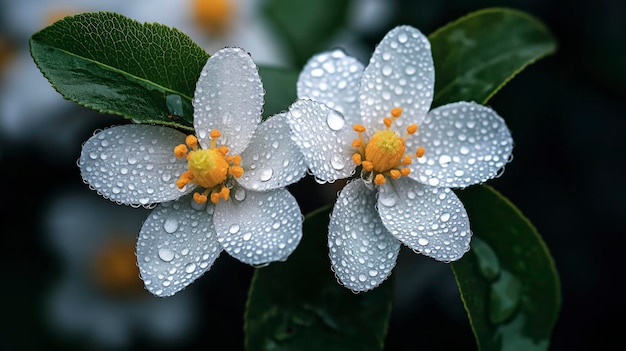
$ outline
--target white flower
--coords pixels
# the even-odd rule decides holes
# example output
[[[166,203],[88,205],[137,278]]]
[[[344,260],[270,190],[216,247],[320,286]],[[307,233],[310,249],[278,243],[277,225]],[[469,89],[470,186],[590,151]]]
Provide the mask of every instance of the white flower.
[[[297,87],[299,100],[292,105],[288,118],[292,131],[292,137],[302,151],[310,169],[318,181],[325,182],[350,177],[358,170],[359,177],[345,186],[340,193],[330,220],[328,242],[332,266],[339,281],[354,291],[367,291],[377,286],[388,277],[395,264],[401,243],[418,252],[444,262],[458,260],[469,248],[471,233],[465,208],[449,187],[464,187],[492,179],[510,158],[513,142],[504,121],[490,108],[471,102],[457,102],[429,110],[434,90],[434,68],[428,39],[416,29],[408,26],[400,26],[390,31],[376,48],[367,67],[338,50],[317,55],[310,60],[301,73]]]
[[[137,257],[141,275],[148,290],[159,296],[173,295],[209,269],[223,249],[244,263],[259,265],[286,259],[298,244],[302,234],[302,217],[296,200],[284,187],[302,178],[306,171],[306,166],[298,149],[290,139],[285,113],[274,116],[260,124],[264,91],[255,63],[246,52],[238,48],[227,48],[219,51],[208,60],[201,73],[193,100],[196,138],[167,127],[147,125],[126,125],[109,128],[91,137],[83,146],[79,163],[84,181],[108,199],[130,205],[147,205],[161,203],[152,212],[142,227],[137,246]]]
[[[145,217],[144,211],[127,211],[113,203],[101,201],[92,193],[73,192],[54,199],[47,212],[44,221],[45,234],[53,251],[58,254],[61,265],[61,275],[47,298],[47,320],[57,333],[74,337],[90,342],[90,346],[99,349],[105,347],[119,349],[132,343],[136,337],[159,343],[185,340],[196,328],[198,321],[194,303],[196,296],[190,292],[165,300],[157,300],[144,290],[138,275],[139,271],[136,265],[135,244],[136,233]]]

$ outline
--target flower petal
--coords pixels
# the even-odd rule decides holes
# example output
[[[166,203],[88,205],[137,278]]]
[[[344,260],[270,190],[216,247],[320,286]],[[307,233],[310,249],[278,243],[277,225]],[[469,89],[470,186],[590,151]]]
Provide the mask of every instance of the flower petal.
[[[174,200],[193,189],[189,185],[181,191],[175,184],[180,174],[187,169],[187,162],[183,159],[177,159],[173,151],[175,146],[185,142],[185,134],[171,128],[147,125],[134,125],[130,124],[108,128],[94,135],[84,143],[79,161],[79,165],[83,179],[87,183],[101,195],[114,201],[132,205],[144,205]]]
[[[328,233],[329,254],[333,270],[340,283],[355,292],[366,291],[374,288],[387,279],[396,263],[397,256],[400,248],[400,242],[391,235],[384,226],[376,209],[376,195],[374,191],[367,188],[362,180],[356,180],[347,184],[340,193],[331,216]]]
[[[402,117],[394,121],[392,129],[402,135],[406,126],[412,123],[420,124],[430,108],[434,92],[434,65],[428,39],[418,30],[409,26],[399,26],[387,33],[375,50],[368,65],[365,69],[362,80],[360,95],[361,112],[364,124],[367,128],[384,129],[383,118],[389,116],[391,109],[398,107],[403,109]]]
[[[222,201],[217,204],[214,220],[218,240],[230,255],[245,263],[253,265],[260,265],[275,261],[284,260],[291,254],[300,241],[302,234],[302,216],[298,205],[294,197],[284,188],[262,192],[240,189],[235,189],[235,198],[228,201]]]
[[[239,154],[245,149],[261,119],[264,91],[257,67],[250,55],[240,48],[226,48],[219,51],[209,58],[202,71],[197,83],[193,101],[194,111],[194,127],[201,145],[206,148],[210,146],[210,132],[214,129],[220,130],[222,136],[218,140],[218,145],[225,145],[229,147],[231,154]]]
[[[380,187],[378,199],[378,211],[385,226],[396,238],[413,250],[440,261],[447,262],[457,260],[468,250],[471,236],[468,217],[463,204],[450,189],[425,186],[409,178],[403,177],[396,180],[391,179]]]
[[[177,201],[160,204],[151,213],[143,225],[137,244],[137,257],[139,269],[146,288],[152,293],[158,296],[170,296],[181,290],[203,274],[209,269],[222,251],[216,237],[212,219],[213,205],[200,206],[190,196],[186,196]]]
[[[362,122],[361,120],[358,96],[358,89],[364,68],[363,64],[354,58],[346,55],[341,49],[314,55],[304,67],[298,78],[297,86],[298,98],[306,98],[321,102],[343,114],[349,126]]]
[[[240,154],[242,159],[241,165],[244,170],[243,175],[236,180],[245,188],[262,191],[284,187],[297,181],[305,176],[307,168],[305,161],[296,144],[291,139],[289,125],[286,118],[286,112],[272,117],[260,124],[250,142],[249,146]]]
[[[311,100],[301,99],[291,105],[287,117],[292,133],[292,139],[298,146],[306,161],[307,165],[318,181],[325,182],[345,178],[352,175],[356,166],[352,160],[352,154],[349,142],[358,136],[345,121],[340,113],[321,103]]]
[[[406,141],[407,150],[413,152],[420,146],[425,148],[425,154],[409,166],[412,170],[409,176],[422,183],[433,186],[450,187],[463,187],[483,182],[496,176],[508,161],[512,153],[513,142],[510,132],[502,118],[493,109],[471,102],[458,102],[438,107],[430,112],[415,136],[408,137]]]

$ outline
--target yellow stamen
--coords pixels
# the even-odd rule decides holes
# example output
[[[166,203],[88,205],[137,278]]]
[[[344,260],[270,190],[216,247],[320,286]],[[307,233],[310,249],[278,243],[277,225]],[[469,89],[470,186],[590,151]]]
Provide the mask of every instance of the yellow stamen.
[[[401,136],[391,129],[395,119],[400,118],[403,112],[402,108],[397,107],[390,110],[391,117],[382,118],[386,128],[382,130],[377,130],[369,140],[363,134],[366,129],[363,125],[357,124],[353,125],[353,130],[358,133],[358,138],[352,141],[352,147],[357,149],[357,152],[353,154],[352,159],[355,165],[362,166],[363,172],[373,172],[373,182],[377,185],[385,184],[387,176],[396,179],[409,175],[411,171],[409,167],[402,167],[412,164],[412,157],[422,157],[425,151],[423,147],[418,147],[415,156],[406,153],[405,139],[419,130],[417,124],[411,124],[407,126],[405,135]]]
[[[211,34],[215,34],[220,35],[227,30],[234,16],[235,7],[232,1],[228,0],[193,0],[193,14],[198,25],[205,31]]]
[[[402,108],[398,107],[391,109],[391,115],[395,118],[396,118],[400,117],[403,111]]]
[[[188,170],[182,173],[176,182],[177,187],[181,189],[191,182],[205,189],[203,192],[197,192],[192,196],[197,203],[206,203],[210,197],[211,202],[216,203],[221,199],[228,200],[231,191],[225,185],[226,180],[230,177],[240,178],[243,174],[244,170],[240,165],[242,159],[240,155],[228,155],[229,149],[227,146],[216,146],[216,139],[221,137],[221,133],[215,129],[210,132],[211,139],[209,148],[205,149],[199,149],[197,137],[191,135],[187,137],[185,141],[187,145],[181,144],[175,147],[174,152],[177,158],[181,158],[186,155]]]
[[[416,152],[416,157],[421,158],[425,153],[425,148],[420,146],[420,148],[419,146]]]
[[[376,176],[374,178],[374,183],[377,185],[381,185],[386,183],[386,179],[383,175],[379,173],[380,174],[376,174]]]
[[[197,138],[193,135],[188,135],[186,138],[185,142],[189,148],[194,149],[192,150],[197,150],[198,146],[198,142]]]
[[[186,145],[182,144],[178,144],[174,149],[174,153],[177,158],[181,158],[187,155],[188,150]]]

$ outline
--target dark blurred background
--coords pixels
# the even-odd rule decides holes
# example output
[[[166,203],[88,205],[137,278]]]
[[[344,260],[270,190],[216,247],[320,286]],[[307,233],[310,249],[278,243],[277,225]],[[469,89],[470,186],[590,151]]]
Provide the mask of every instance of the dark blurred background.
[[[129,300],[134,307],[152,299],[148,293],[125,286],[112,287],[95,278],[108,246],[80,242],[80,234],[111,233],[129,232],[132,239],[145,217],[145,210],[115,207],[83,185],[76,162],[82,142],[90,137],[95,129],[126,122],[119,117],[100,115],[62,100],[39,74],[28,55],[27,40],[31,33],[65,14],[104,9],[123,13],[131,17],[178,26],[200,43],[217,42],[243,46],[256,40],[254,31],[232,30],[233,35],[223,28],[199,28],[167,6],[141,0],[129,5],[117,0],[105,3],[70,1],[0,1],[0,191],[4,228],[1,235],[0,350],[133,349],[243,349],[243,315],[247,289],[253,269],[223,254],[210,271],[177,296],[181,313],[162,312],[163,326],[147,327],[141,310],[133,314],[124,309]],[[328,42],[328,47],[345,44],[347,51],[365,61],[378,41],[396,24],[411,24],[426,34],[472,11],[491,6],[504,6],[523,10],[543,21],[558,38],[558,52],[526,68],[488,103],[506,119],[515,140],[514,159],[503,176],[489,183],[512,201],[532,221],[550,249],[560,275],[562,294],[561,315],[555,327],[550,350],[626,350],[622,335],[626,310],[619,281],[626,246],[622,178],[626,163],[626,120],[626,3],[611,0],[581,1],[514,1],[458,0],[418,1],[353,0],[346,20],[345,31]],[[477,349],[449,267],[402,251],[395,274],[398,289],[386,345],[387,350]],[[249,49],[258,63],[286,65],[293,61],[279,44],[259,42],[260,49]],[[259,3],[241,0],[237,3],[245,21],[263,22]],[[332,198],[334,189],[324,188],[328,195],[300,205],[304,214]],[[308,179],[292,189],[301,200],[315,183]],[[76,302],[76,315],[59,315],[62,304]],[[76,316],[82,313],[105,322],[91,326]],[[172,1],[179,12],[188,3]],[[128,216],[125,227],[118,223],[121,216]],[[158,329],[177,330],[165,336]],[[75,268],[80,259],[85,260],[80,269]],[[117,343],[100,342],[97,336]],[[153,309],[148,301],[144,311]],[[262,49],[276,48],[269,54]],[[119,308],[121,313],[107,313]]]

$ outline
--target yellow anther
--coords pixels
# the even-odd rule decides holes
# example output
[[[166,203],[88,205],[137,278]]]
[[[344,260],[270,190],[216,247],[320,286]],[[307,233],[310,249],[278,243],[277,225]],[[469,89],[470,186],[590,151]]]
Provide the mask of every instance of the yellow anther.
[[[242,159],[240,155],[236,155],[234,158],[233,163],[234,165],[239,166],[241,162]]]
[[[174,149],[174,153],[177,158],[181,158],[187,155],[188,150],[186,145],[182,144],[178,144]]]
[[[418,130],[418,126],[415,124],[409,124],[411,125],[407,126],[407,130],[406,128],[407,133],[412,135],[413,134]]]
[[[213,129],[210,133],[210,137],[213,139],[215,139],[221,137],[221,133],[217,129]]]
[[[392,117],[396,118],[400,117],[403,111],[402,108],[398,107],[391,109],[391,113]]]
[[[400,172],[402,176],[408,176],[410,174],[411,170],[410,168],[404,168],[400,169]]]
[[[362,163],[363,170],[368,171],[372,171],[374,167],[373,163],[369,161],[362,161],[361,165]]]
[[[210,199],[213,204],[217,204],[219,201],[220,197],[220,193],[214,192],[210,194],[212,195],[211,196]]]
[[[358,148],[362,146],[363,145],[363,141],[360,139],[354,139],[352,143],[352,147]]]
[[[381,185],[386,183],[386,179],[383,175],[379,173],[374,178],[374,183],[377,185]]]
[[[420,146],[417,150],[415,155],[419,158],[421,158],[425,153],[425,148]]]
[[[179,178],[176,182],[177,187],[180,189],[181,189],[189,183],[193,178],[192,172],[188,170],[181,174]]]
[[[224,200],[228,200],[230,193],[230,189],[224,186],[223,186],[220,192],[219,193],[220,198]]]
[[[400,171],[396,169],[392,169],[391,171],[390,169],[390,175],[393,179],[397,179],[401,177],[401,173]]]
[[[199,204],[203,204],[207,202],[208,198],[206,194],[203,194],[196,192],[193,194],[193,198],[195,202]]]
[[[220,147],[216,149],[224,156],[229,152],[229,148],[225,146],[220,146]]]
[[[361,154],[357,153],[355,153],[352,157],[352,159],[355,165],[360,166],[362,162],[362,158]]]
[[[237,178],[241,177],[244,172],[243,168],[239,166],[231,166],[229,170],[230,174]]]
[[[410,156],[409,155],[405,155],[401,163],[401,165],[408,165],[412,163],[412,160]]]
[[[385,117],[383,120],[384,123],[387,129],[391,126],[392,123],[392,119],[388,117]]]
[[[190,149],[196,150],[198,146],[198,142],[197,138],[193,135],[188,135],[185,140],[185,142]]]
[[[353,127],[353,129],[355,132],[362,133],[366,131],[366,129],[363,125],[359,124],[355,124]]]

